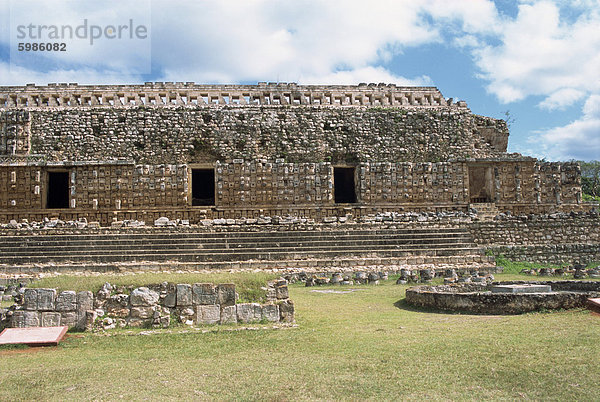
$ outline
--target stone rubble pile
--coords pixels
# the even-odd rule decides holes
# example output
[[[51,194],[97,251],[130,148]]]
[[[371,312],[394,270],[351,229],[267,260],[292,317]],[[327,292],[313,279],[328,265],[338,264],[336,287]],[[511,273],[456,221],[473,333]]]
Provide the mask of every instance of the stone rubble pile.
[[[294,304],[290,299],[286,279],[268,281],[264,289],[266,293],[266,303],[235,303],[238,297],[234,284],[220,284],[216,285],[207,283],[185,284],[164,283],[134,288],[121,286],[114,286],[106,282],[95,295],[90,291],[66,291],[58,292],[54,289],[25,288],[17,304],[7,309],[2,309],[0,316],[0,327],[68,326],[87,331],[94,328],[111,329],[117,327],[146,327],[165,328],[171,325],[173,319],[187,325],[245,323],[264,321],[269,322],[294,322]]]
[[[264,225],[291,225],[323,223],[328,224],[361,223],[413,222],[435,222],[447,220],[457,220],[467,222],[477,218],[477,213],[473,209],[467,213],[460,211],[422,212],[408,212],[404,213],[392,212],[382,212],[354,218],[351,214],[338,217],[334,216],[324,217],[318,223],[316,219],[293,216],[260,216],[256,218],[249,218],[227,219],[222,218],[210,219],[203,219],[196,225],[185,219],[171,219],[167,217],[160,217],[153,222],[154,227],[225,226]],[[100,227],[99,222],[88,222],[86,218],[81,218],[75,221],[66,221],[46,218],[39,222],[23,219],[19,222],[12,220],[8,223],[0,223],[0,229],[26,229],[24,230],[63,228],[86,229],[96,229]],[[148,227],[145,221],[135,220],[124,220],[120,221],[112,221],[110,228],[127,228]]]
[[[548,267],[540,268],[522,269],[519,273],[534,276],[555,276],[564,277],[572,275],[574,279],[582,279],[586,278],[595,279],[600,279],[600,266],[593,267],[588,269],[586,265],[582,264],[575,264],[571,266],[558,268],[552,268]]]

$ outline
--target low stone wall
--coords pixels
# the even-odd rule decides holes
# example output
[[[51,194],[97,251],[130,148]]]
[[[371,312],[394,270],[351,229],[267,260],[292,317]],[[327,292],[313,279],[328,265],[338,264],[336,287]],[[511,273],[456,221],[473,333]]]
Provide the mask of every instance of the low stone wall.
[[[585,264],[592,262],[600,261],[600,244],[555,244],[553,245],[534,245],[512,246],[501,246],[487,248],[496,256],[501,255],[513,261],[522,261],[556,265],[576,263]]]
[[[419,307],[451,311],[457,311],[481,314],[517,314],[534,311],[557,309],[568,309],[585,307],[588,298],[595,297],[600,297],[600,282],[594,281],[546,281],[540,282],[512,281],[501,284],[531,284],[550,285],[553,291],[549,293],[490,293],[491,286],[497,284],[487,285],[470,284],[456,285],[424,286],[413,287],[406,290],[406,302],[411,305]]]
[[[547,215],[529,215],[504,217],[493,221],[471,222],[468,227],[476,243],[480,245],[514,245],[567,244],[571,243],[586,244],[600,244],[600,215],[596,212],[569,214],[560,213]]]
[[[236,303],[236,290],[234,284],[210,284],[206,283],[188,284],[165,283],[135,288],[129,294],[124,287],[115,287],[107,283],[95,294],[90,291],[66,291],[58,292],[54,289],[37,289],[29,288],[24,291],[21,303],[3,311],[0,315],[0,326],[11,327],[66,326],[84,330],[98,326],[108,329],[116,327],[168,327],[173,319],[189,325],[200,324],[225,324],[241,322],[245,323],[262,321],[275,322],[294,322],[294,304],[289,298],[287,282],[282,279],[268,282],[266,293],[266,304],[250,303]]]
[[[509,259],[517,261],[526,261],[547,264],[578,263],[587,263],[600,260],[600,216],[596,211],[586,213],[573,213],[569,214],[559,213],[547,215],[530,215],[514,216],[500,215],[493,221],[472,222],[466,225],[471,233],[475,243],[486,248],[495,255],[502,255]]]

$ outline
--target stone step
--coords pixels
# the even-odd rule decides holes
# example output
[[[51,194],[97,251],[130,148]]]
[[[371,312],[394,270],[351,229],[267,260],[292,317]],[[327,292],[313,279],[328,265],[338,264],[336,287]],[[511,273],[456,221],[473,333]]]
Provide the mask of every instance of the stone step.
[[[26,274],[84,272],[108,273],[113,272],[144,272],[177,271],[233,270],[306,270],[313,271],[317,270],[354,269],[359,270],[366,267],[385,266],[398,266],[427,264],[438,265],[456,265],[467,266],[471,264],[483,264],[492,268],[494,264],[494,257],[478,254],[450,256],[425,256],[391,257],[338,258],[334,260],[326,258],[295,260],[235,261],[213,262],[168,262],[142,261],[137,263],[121,264],[103,263],[99,264],[89,263],[74,263],[48,264],[0,266],[0,271],[9,274]]]
[[[482,251],[476,247],[427,248],[421,249],[416,248],[368,250],[360,249],[350,249],[339,247],[334,250],[309,251],[305,250],[295,252],[277,251],[250,251],[242,253],[237,252],[231,253],[183,253],[178,250],[172,250],[152,254],[145,251],[134,250],[124,253],[103,253],[97,254],[92,251],[80,254],[24,256],[0,256],[0,264],[29,264],[56,261],[74,261],[119,262],[150,260],[148,261],[156,261],[228,261],[269,260],[290,259],[325,258],[334,258],[352,255],[358,257],[370,256],[385,257],[432,256],[444,256],[474,254]]]
[[[127,233],[113,233],[81,234],[76,232],[68,233],[26,232],[22,235],[10,235],[0,236],[0,241],[42,241],[46,239],[63,240],[68,240],[76,237],[81,240],[95,240],[122,238],[146,240],[166,238],[181,239],[187,238],[200,239],[251,238],[257,237],[270,237],[275,236],[291,238],[303,237],[342,236],[385,236],[389,235],[410,237],[411,236],[425,236],[433,234],[442,235],[468,234],[467,229],[451,228],[430,228],[426,229],[384,229],[362,230],[324,230],[302,231],[248,231],[216,232],[172,232],[159,230],[150,232],[137,233],[134,229]]]
[[[246,253],[283,252],[293,253],[312,252],[335,250],[342,250],[350,252],[367,252],[391,249],[395,250],[416,249],[460,249],[476,246],[472,243],[457,242],[445,243],[440,242],[433,245],[429,244],[391,244],[387,243],[379,244],[358,245],[350,243],[329,244],[322,246],[309,245],[303,246],[299,245],[286,247],[274,245],[267,247],[207,248],[200,245],[185,248],[179,247],[143,247],[143,251],[148,254],[175,254],[192,252],[199,255],[204,254],[229,254],[233,255]],[[58,256],[62,258],[74,258],[92,255],[111,254],[127,255],[139,253],[139,248],[117,247],[101,247],[90,245],[89,247],[72,249],[62,248],[49,248],[35,251],[27,248],[21,248],[0,254],[0,262],[5,258],[24,256],[35,254],[48,257],[53,256]]]
[[[353,239],[349,238],[324,240],[318,239],[298,239],[294,242],[287,239],[283,241],[277,238],[265,239],[257,239],[251,242],[235,242],[227,240],[219,242],[192,242],[170,239],[149,242],[120,240],[91,242],[78,241],[68,242],[42,242],[26,243],[18,245],[5,245],[0,242],[0,255],[5,253],[10,254],[16,251],[31,252],[64,251],[94,248],[113,249],[113,250],[128,249],[134,247],[142,247],[146,249],[176,248],[189,249],[236,249],[255,248],[272,246],[279,247],[334,247],[341,243],[353,245],[373,246],[382,245],[430,245],[460,243],[472,243],[470,238],[466,236],[444,237],[432,237],[425,238],[398,239],[388,238]]]
[[[292,238],[275,234],[271,236],[262,236],[238,238],[178,238],[166,237],[151,239],[130,238],[124,237],[118,238],[82,239],[77,237],[73,237],[62,239],[57,239],[50,237],[45,238],[19,239],[4,239],[0,238],[0,247],[45,246],[82,245],[93,244],[129,244],[133,245],[156,244],[180,244],[189,243],[193,244],[204,243],[222,244],[225,243],[236,243],[240,244],[249,243],[268,243],[277,241],[288,242],[337,241],[382,240],[396,241],[403,242],[408,241],[448,239],[470,239],[469,235],[465,233],[457,234],[442,234],[432,233],[409,236],[399,235],[350,235],[328,236],[307,236]]]

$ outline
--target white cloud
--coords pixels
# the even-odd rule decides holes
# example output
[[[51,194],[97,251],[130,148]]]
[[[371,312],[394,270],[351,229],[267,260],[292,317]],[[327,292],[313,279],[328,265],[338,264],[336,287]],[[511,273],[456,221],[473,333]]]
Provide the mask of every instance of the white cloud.
[[[593,8],[578,15],[571,24],[562,17],[560,7],[548,1],[537,1],[530,4],[520,4],[517,19],[502,22],[501,44],[489,45],[474,50],[477,65],[482,71],[481,77],[489,81],[488,90],[495,95],[503,102],[519,101],[531,95],[541,95],[550,96],[538,106],[543,107],[561,107],[568,104],[557,104],[560,91],[570,90],[570,102],[574,98],[575,90],[585,94],[600,92],[600,28],[600,11]]]
[[[571,88],[563,88],[556,91],[549,96],[540,103],[539,107],[550,111],[555,110],[563,110],[567,107],[570,106],[585,96],[584,92],[580,90]]]
[[[536,141],[541,140],[541,145],[547,155],[559,160],[575,159],[590,160],[600,158],[600,95],[592,95],[586,101],[583,107],[583,114],[581,118],[565,126],[553,128],[542,133],[539,137],[531,138],[532,141]]]

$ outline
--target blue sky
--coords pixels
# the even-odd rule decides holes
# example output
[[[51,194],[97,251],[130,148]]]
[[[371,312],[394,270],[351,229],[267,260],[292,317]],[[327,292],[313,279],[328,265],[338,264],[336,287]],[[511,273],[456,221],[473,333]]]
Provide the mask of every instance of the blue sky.
[[[465,100],[474,113],[501,118],[508,109],[513,119],[508,150],[551,160],[600,159],[600,0],[497,0],[369,0],[254,0],[202,1],[106,0],[101,2],[85,0],[12,0],[0,3],[0,85],[46,84],[50,82],[107,83],[140,83],[146,81],[192,81],[203,83],[297,82],[303,84],[355,84],[366,82],[437,86],[446,97]],[[103,28],[131,20],[149,29],[146,38],[97,39],[91,46],[88,39],[67,41],[68,52],[23,53],[16,50],[18,42],[29,40],[16,38],[16,28],[20,23],[80,25],[84,19]]]

